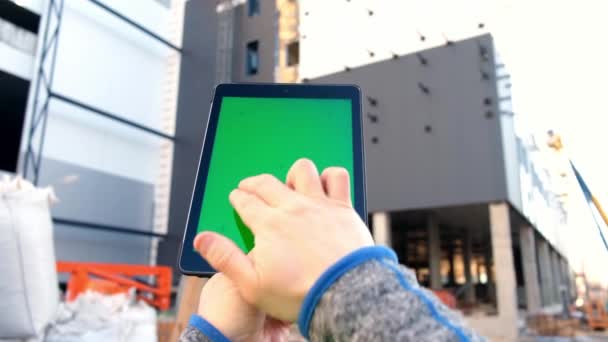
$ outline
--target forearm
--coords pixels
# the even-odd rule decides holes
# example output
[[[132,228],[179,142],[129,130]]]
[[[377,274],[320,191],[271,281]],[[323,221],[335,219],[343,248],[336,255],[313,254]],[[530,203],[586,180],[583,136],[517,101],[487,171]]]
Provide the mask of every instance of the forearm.
[[[414,274],[395,262],[394,258],[379,255],[359,264],[345,273],[326,290],[318,300],[308,324],[301,316],[300,329],[306,329],[311,341],[325,341],[329,339],[335,341],[481,341],[485,340],[466,327],[460,316],[446,307],[429,291],[420,287],[417,283]]]

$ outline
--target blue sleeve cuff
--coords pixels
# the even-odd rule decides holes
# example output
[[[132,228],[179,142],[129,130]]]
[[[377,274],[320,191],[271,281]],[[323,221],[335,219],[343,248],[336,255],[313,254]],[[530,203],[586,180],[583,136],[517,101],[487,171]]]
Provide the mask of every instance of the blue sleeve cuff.
[[[200,316],[194,314],[190,317],[189,324],[198,330],[206,336],[213,342],[230,342],[230,340],[221,332],[209,322]]]
[[[301,334],[307,339],[309,339],[309,328],[315,308],[323,295],[341,276],[359,265],[371,260],[380,260],[389,259],[396,262],[397,257],[394,251],[388,248],[380,246],[373,246],[371,247],[365,247],[357,250],[344,257],[325,271],[315,283],[304,299],[298,319],[298,324]]]

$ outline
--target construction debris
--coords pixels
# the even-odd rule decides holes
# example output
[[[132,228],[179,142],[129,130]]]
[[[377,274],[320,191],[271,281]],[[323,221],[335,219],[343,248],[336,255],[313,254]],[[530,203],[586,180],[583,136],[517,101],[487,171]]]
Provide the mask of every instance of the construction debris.
[[[100,342],[104,341],[129,342],[148,342],[157,340],[156,311],[149,305],[143,301],[136,299],[135,290],[127,294],[123,293],[112,295],[106,295],[91,291],[87,291],[71,302],[64,302],[60,304],[56,321],[49,328],[45,341],[50,342]]]
[[[539,314],[528,317],[527,322],[528,327],[534,335],[544,336],[548,336],[571,337],[575,336],[576,331],[579,326],[579,320],[572,318],[561,318],[553,315],[543,314]]]

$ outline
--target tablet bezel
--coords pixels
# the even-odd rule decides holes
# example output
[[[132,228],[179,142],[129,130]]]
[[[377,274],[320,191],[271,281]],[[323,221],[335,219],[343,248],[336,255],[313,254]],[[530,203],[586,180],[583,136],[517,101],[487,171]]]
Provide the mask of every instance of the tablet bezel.
[[[347,99],[352,101],[353,162],[354,182],[354,208],[361,218],[367,224],[365,170],[361,110],[361,100],[360,89],[353,85],[307,85],[285,84],[219,84],[215,89],[213,100],[211,104],[208,121],[198,166],[194,189],[190,205],[186,227],[179,255],[178,266],[182,274],[198,276],[209,276],[217,272],[192,248],[193,240],[197,233],[197,229],[211,156],[223,97],[295,98],[328,99]]]

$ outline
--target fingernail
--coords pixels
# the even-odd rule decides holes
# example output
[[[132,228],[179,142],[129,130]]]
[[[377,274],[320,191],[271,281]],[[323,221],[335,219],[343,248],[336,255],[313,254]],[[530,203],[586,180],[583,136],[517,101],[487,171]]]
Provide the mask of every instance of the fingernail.
[[[231,191],[229,195],[229,200],[232,202],[235,198],[236,195],[237,197],[237,193],[239,190],[237,189],[235,189]]]
[[[194,242],[194,247],[203,257],[206,254],[212,242],[213,238],[214,237],[210,234],[204,233],[200,233],[195,237]]]

